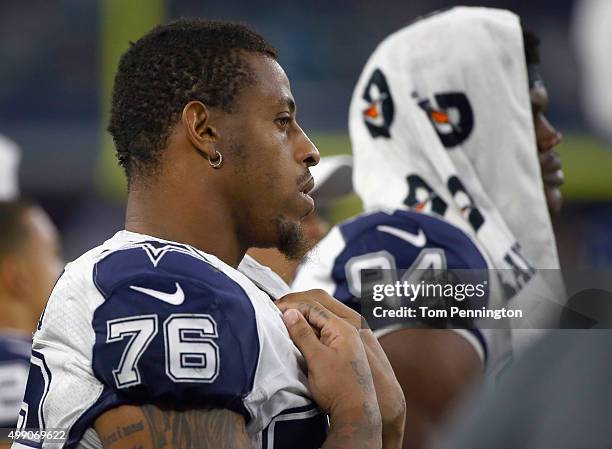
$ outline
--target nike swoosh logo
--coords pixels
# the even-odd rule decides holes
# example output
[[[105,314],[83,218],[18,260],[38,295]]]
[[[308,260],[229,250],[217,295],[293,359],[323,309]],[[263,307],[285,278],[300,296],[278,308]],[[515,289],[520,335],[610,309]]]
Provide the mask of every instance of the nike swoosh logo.
[[[134,290],[145,294],[153,297],[159,300],[163,301],[172,305],[180,305],[184,302],[185,296],[183,291],[181,287],[178,282],[175,283],[176,289],[175,293],[170,293],[162,292],[157,290],[140,287],[131,285],[130,288]]]
[[[377,226],[377,230],[386,233],[390,234],[403,240],[411,244],[416,247],[424,247],[427,241],[426,236],[421,227],[416,235],[403,230],[388,226],[382,225]]]

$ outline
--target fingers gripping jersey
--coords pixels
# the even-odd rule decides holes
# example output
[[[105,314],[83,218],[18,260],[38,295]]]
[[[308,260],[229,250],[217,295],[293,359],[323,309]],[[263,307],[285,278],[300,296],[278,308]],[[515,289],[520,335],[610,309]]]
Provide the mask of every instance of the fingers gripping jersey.
[[[292,286],[292,290],[297,291],[315,288],[322,288],[339,300],[360,312],[361,279],[360,274],[363,269],[487,269],[487,262],[472,239],[458,228],[433,216],[405,210],[396,210],[392,212],[378,212],[360,215],[333,228],[326,238],[317,245],[300,269]],[[486,345],[480,331],[473,329],[470,333],[460,332],[473,344],[481,355],[486,354]]]
[[[53,292],[34,339],[34,359],[20,419],[20,428],[47,428],[68,429],[67,447],[100,447],[101,443],[91,428],[95,419],[105,411],[123,404],[155,404],[177,409],[214,407],[232,410],[245,416],[248,432],[261,448],[292,447],[297,440],[307,448],[318,448],[325,437],[327,419],[314,405],[307,388],[303,359],[289,338],[279,312],[267,296],[240,273],[217,259],[186,245],[162,241],[124,231],[68,266]],[[25,446],[56,447],[52,441],[19,441]]]

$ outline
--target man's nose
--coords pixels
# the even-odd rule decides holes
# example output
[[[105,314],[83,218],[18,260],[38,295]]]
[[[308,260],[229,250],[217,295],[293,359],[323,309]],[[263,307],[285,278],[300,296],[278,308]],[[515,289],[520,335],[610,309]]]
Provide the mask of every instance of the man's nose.
[[[302,163],[309,167],[313,166],[318,164],[320,160],[320,154],[317,148],[302,129],[300,128],[301,135],[297,147],[296,158],[300,164]]]

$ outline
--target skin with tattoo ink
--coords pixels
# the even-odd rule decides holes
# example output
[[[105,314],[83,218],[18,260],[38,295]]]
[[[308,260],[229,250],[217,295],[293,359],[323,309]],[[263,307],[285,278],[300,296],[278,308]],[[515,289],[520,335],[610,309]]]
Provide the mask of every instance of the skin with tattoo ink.
[[[103,415],[96,422],[96,427],[105,449],[195,449],[216,448],[223,449],[238,448],[251,448],[251,442],[246,432],[242,416],[228,410],[193,410],[181,411],[167,410],[151,405],[138,406],[123,406]],[[114,417],[119,417],[125,424],[121,427],[121,431],[105,429],[114,422]]]

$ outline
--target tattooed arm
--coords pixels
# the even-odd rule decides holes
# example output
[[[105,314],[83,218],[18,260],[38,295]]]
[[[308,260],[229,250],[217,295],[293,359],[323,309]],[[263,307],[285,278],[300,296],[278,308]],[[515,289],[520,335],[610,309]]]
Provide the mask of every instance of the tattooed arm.
[[[317,338],[303,316],[299,315],[297,322],[291,323],[286,319],[290,333],[302,351],[308,354],[309,375],[310,385],[319,406],[329,412],[331,423],[330,430],[322,449],[381,449],[381,420],[370,369],[362,346],[356,331],[349,326],[340,333],[330,327],[321,330],[321,340],[327,344],[329,351],[320,351],[312,346],[309,337]],[[96,420],[94,427],[106,449],[253,449],[252,443],[246,433],[244,417],[229,410],[207,409],[180,411],[162,409],[153,405],[133,406],[124,405],[106,412]]]
[[[202,409],[182,411],[166,410],[151,405],[123,406],[107,411],[96,420],[95,429],[101,439],[104,449],[219,449],[251,449],[252,445],[246,432],[244,419],[241,415],[225,409]]]

